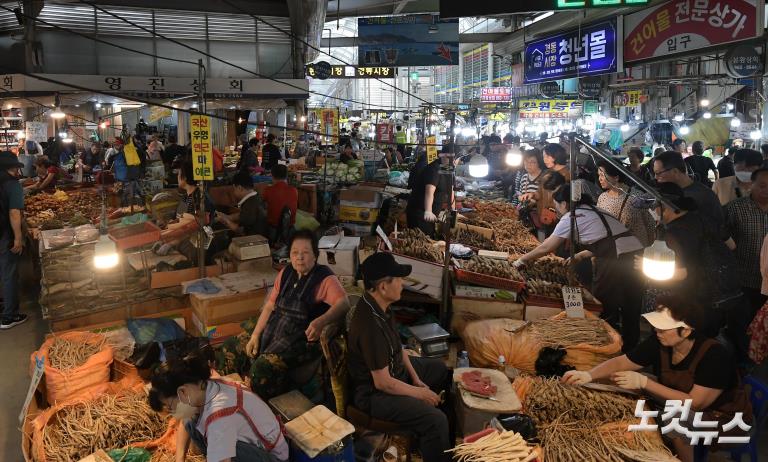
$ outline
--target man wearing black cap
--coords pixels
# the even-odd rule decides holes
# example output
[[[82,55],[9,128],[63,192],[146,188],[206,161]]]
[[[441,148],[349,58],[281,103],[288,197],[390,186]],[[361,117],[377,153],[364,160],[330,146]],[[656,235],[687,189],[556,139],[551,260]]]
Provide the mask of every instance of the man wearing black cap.
[[[411,273],[411,266],[397,264],[391,253],[381,252],[368,257],[360,267],[366,292],[357,305],[350,324],[348,339],[348,369],[354,385],[354,405],[375,418],[400,424],[402,428],[414,432],[418,438],[421,454],[425,462],[441,462],[451,460],[444,451],[452,447],[450,443],[448,417],[437,407],[441,399],[436,393],[449,382],[450,372],[441,360],[411,357],[404,352],[389,306],[400,299],[404,277]]]
[[[24,209],[23,190],[18,180],[20,174],[19,170],[23,165],[14,154],[8,151],[2,151],[0,155],[0,277],[2,281],[3,304],[0,322],[0,329],[9,329],[26,321],[27,316],[19,313],[18,286],[18,263],[23,247],[22,222],[22,210]]]

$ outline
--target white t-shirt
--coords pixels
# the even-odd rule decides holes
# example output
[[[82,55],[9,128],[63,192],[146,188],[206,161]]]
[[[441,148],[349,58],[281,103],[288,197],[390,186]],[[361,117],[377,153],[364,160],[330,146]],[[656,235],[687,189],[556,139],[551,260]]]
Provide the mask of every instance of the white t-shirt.
[[[244,417],[239,413],[220,418],[211,423],[206,436],[205,428],[205,423],[208,416],[219,410],[228,408],[236,405],[236,388],[211,381],[207,383],[206,398],[206,403],[197,425],[198,431],[206,437],[207,449],[206,459],[210,462],[217,462],[230,458],[236,457],[236,443],[241,441],[264,448],[263,444]],[[267,441],[274,442],[280,433],[280,427],[277,419],[268,406],[256,395],[250,392],[244,391],[243,402],[243,407],[262,435]],[[279,440],[270,454],[282,461],[287,461],[289,456],[289,448],[284,436],[279,436]]]
[[[590,209],[578,207],[576,210],[576,222],[578,243],[588,245],[607,237],[608,233],[602,221],[597,213]],[[616,240],[617,253],[620,255],[625,253],[632,252],[642,249],[644,247],[635,236],[631,235]],[[560,219],[554,230],[553,235],[568,240],[570,239],[570,211]],[[606,212],[602,211],[605,219],[609,225],[613,236],[629,231],[624,225]]]

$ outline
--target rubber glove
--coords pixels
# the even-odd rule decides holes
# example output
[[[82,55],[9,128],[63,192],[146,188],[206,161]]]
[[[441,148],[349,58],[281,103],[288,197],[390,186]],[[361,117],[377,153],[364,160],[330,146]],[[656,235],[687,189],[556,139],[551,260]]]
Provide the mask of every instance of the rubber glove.
[[[648,377],[637,372],[629,371],[624,371],[613,374],[612,379],[616,385],[622,388],[632,390],[640,390],[646,388]]]
[[[526,263],[521,259],[519,258],[513,262],[513,267],[518,268],[525,266]]]
[[[565,373],[562,377],[561,382],[571,385],[580,385],[592,382],[592,377],[589,372],[585,371],[570,370]]]
[[[432,222],[436,222],[437,220],[437,216],[431,211],[425,211],[424,216],[424,220],[431,223]]]

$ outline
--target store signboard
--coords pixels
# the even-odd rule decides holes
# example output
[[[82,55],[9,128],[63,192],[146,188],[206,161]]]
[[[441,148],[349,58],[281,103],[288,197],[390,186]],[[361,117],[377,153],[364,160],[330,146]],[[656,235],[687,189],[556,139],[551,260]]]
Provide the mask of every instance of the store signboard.
[[[744,78],[762,74],[763,70],[763,64],[760,53],[753,46],[745,45],[739,45],[728,49],[723,58],[728,75],[735,78]]]
[[[585,26],[579,29],[543,38],[526,44],[524,54],[525,73],[524,78],[526,84],[588,75],[598,75],[623,71],[620,42],[621,38],[621,23],[615,17],[605,21]]]
[[[385,123],[376,124],[376,141],[379,143],[394,143],[394,129],[393,124]]]
[[[431,135],[426,138],[427,148],[427,163],[429,164],[438,158],[437,139],[436,135]]]
[[[761,35],[765,2],[757,0],[673,0],[624,16],[624,61],[629,62],[666,57],[676,54],[689,52],[729,43],[753,38]]]
[[[454,0],[440,0],[440,17],[447,18],[474,17],[492,15],[505,15],[517,13],[528,13],[542,11],[564,11],[577,9],[634,7],[647,5],[650,0],[538,0],[534,2],[501,2],[497,0],[474,0],[470,2],[465,2]]]
[[[363,66],[420,66],[457,65],[459,61],[459,28],[458,19],[440,19],[439,15],[422,14],[420,15],[388,16],[365,18],[358,18],[358,65]]]
[[[197,77],[178,77],[126,76],[118,74],[100,75],[42,74],[38,76],[54,80],[59,83],[42,80],[31,75],[6,74],[0,76],[0,88],[10,91],[41,92],[71,91],[78,89],[69,85],[87,88],[95,91],[118,95],[143,95],[155,97],[166,97],[174,95],[190,95],[199,92],[200,86]],[[207,78],[205,88],[207,97],[238,98],[257,96],[264,96],[290,98],[307,98],[309,86],[307,79],[273,79]]]
[[[588,101],[584,101],[583,110],[584,115],[591,114],[595,114],[599,112],[599,105],[598,101],[590,100],[586,100]]]
[[[333,79],[355,78],[355,79],[378,78],[394,78],[396,75],[396,68],[392,67],[366,66],[342,65],[328,65],[328,76],[323,78],[320,71],[326,69],[321,66],[323,62],[306,65],[306,76],[323,80],[328,78]]]
[[[638,90],[634,90],[630,91],[623,91],[614,93],[613,98],[613,107],[617,108],[624,107],[634,107],[639,105],[647,100],[646,96],[642,94],[642,91]]]
[[[580,115],[582,111],[582,100],[539,99],[528,99],[519,101],[519,118],[567,118]]]
[[[214,179],[213,161],[210,118],[206,116],[194,114],[190,116],[193,169],[193,176],[195,181],[207,180],[209,181]]]
[[[512,92],[510,87],[483,87],[481,90],[481,102],[509,102],[512,97]]]
[[[25,124],[25,139],[28,141],[35,141],[41,143],[46,142],[48,137],[48,124],[42,122],[26,121]]]

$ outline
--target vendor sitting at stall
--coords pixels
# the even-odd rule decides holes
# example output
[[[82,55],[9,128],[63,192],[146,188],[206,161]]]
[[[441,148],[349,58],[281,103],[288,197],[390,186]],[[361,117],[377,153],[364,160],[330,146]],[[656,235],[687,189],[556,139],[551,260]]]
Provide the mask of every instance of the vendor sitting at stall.
[[[412,169],[409,183],[412,185],[406,208],[407,224],[409,228],[419,229],[428,236],[433,236],[435,232],[435,223],[438,219],[437,215],[443,207],[444,194],[442,185],[440,181],[440,159],[438,158],[431,163],[419,168],[418,164]]]
[[[674,296],[663,296],[658,299],[658,310],[643,315],[656,332],[624,355],[607,360],[588,371],[567,371],[561,380],[568,384],[582,384],[602,379],[610,379],[621,388],[644,392],[661,403],[671,400],[692,400],[689,418],[693,418],[694,412],[703,411],[704,415],[703,421],[717,421],[719,429],[723,424],[730,422],[736,412],[743,412],[743,422],[749,425],[752,419],[752,411],[748,398],[741,385],[733,360],[725,348],[715,340],[698,335],[696,329],[699,319],[700,308],[685,298]],[[684,462],[693,461],[693,448],[684,436],[678,434],[673,437],[672,443],[678,457]],[[644,367],[650,367],[655,378],[639,373]],[[680,424],[688,428],[691,422],[681,418]]]
[[[234,197],[239,201],[237,205],[238,211],[229,215],[218,212],[216,214],[216,221],[225,225],[228,229],[237,234],[247,236],[256,235],[267,236],[267,209],[265,204],[260,195],[254,189],[253,180],[249,172],[244,171],[240,171],[232,178],[233,192]]]
[[[176,438],[176,461],[185,461],[191,440],[210,462],[249,461],[275,462],[289,460],[289,448],[280,422],[264,401],[240,384],[219,379],[211,378],[211,370],[207,360],[199,352],[182,359],[166,362],[154,375],[151,380],[152,387],[149,392],[149,404],[156,411],[167,411],[180,421]]]
[[[286,166],[281,164],[274,167],[272,171],[272,184],[265,189],[263,195],[263,199],[267,207],[267,221],[269,228],[267,236],[273,242],[280,240],[287,241],[290,233],[295,223],[298,205],[298,191],[295,187],[288,184],[286,180],[288,171]],[[290,221],[286,223],[281,223],[281,220],[286,210],[290,213]]]
[[[362,264],[360,268],[366,291],[356,307],[350,323],[347,343],[348,347],[348,370],[354,386],[353,401],[355,406],[375,418],[396,423],[403,429],[415,433],[418,438],[420,451],[425,462],[451,461],[451,457],[444,452],[452,447],[448,417],[437,407],[442,401],[438,394],[450,383],[451,373],[442,360],[409,356],[403,349],[390,307],[400,299],[403,286],[403,278],[411,273],[411,265],[398,265],[391,253],[381,252],[368,257]]]
[[[353,148],[351,144],[347,144],[343,146],[343,150],[340,156],[340,161],[344,163],[348,163],[349,161],[359,159]]]
[[[591,291],[603,305],[601,316],[622,334],[624,352],[637,345],[639,337],[639,323],[642,298],[642,279],[634,268],[634,257],[644,248],[639,240],[619,221],[608,213],[596,208],[590,196],[584,193],[574,200],[575,210],[569,212],[569,201],[571,197],[571,184],[564,184],[554,192],[553,197],[556,210],[562,217],[558,222],[552,234],[537,247],[514,262],[514,266],[519,267],[555,252],[571,238],[571,216],[575,211],[575,227],[577,242],[571,244],[579,247],[572,264],[586,258],[592,258],[594,269]]]
[[[24,188],[26,192],[47,191],[51,192],[55,191],[58,180],[64,176],[63,172],[59,167],[55,165],[46,157],[40,157],[35,162],[36,172],[38,177],[35,183]]]
[[[253,359],[250,366],[251,389],[265,400],[288,391],[290,385],[300,386],[306,396],[312,396],[318,391],[311,388],[317,385],[313,379],[310,384],[291,384],[290,373],[319,359],[321,351],[318,341],[324,326],[343,317],[349,308],[347,296],[339,280],[327,266],[317,264],[319,252],[317,239],[310,231],[297,231],[292,237],[289,246],[290,264],[278,273],[270,295],[261,310],[258,321],[245,348],[246,355]]]

